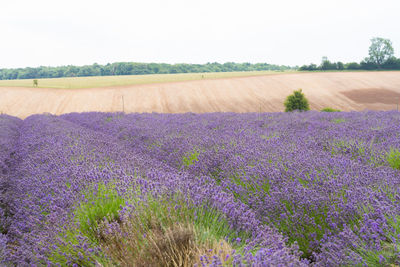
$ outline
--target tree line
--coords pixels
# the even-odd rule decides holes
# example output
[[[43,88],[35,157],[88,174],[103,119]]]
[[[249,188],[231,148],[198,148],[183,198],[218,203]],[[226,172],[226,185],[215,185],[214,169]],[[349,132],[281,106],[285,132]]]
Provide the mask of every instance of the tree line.
[[[347,63],[345,64],[341,62],[333,62],[329,61],[327,57],[323,57],[320,65],[313,64],[300,66],[299,70],[305,71],[332,70],[400,70],[400,58],[396,58],[394,55],[394,50],[391,41],[387,39],[377,37],[372,39],[371,40],[371,44],[369,48],[369,57],[367,57],[359,63],[355,62]]]
[[[277,71],[282,71],[292,69],[291,67],[287,66],[262,63],[250,64],[252,63],[239,63],[229,62],[222,64],[218,63],[194,64],[177,64],[155,63],[116,62],[111,64],[101,65],[96,63],[91,65],[77,66],[71,65],[67,66],[49,67],[43,66],[32,68],[33,67],[6,69],[0,69],[0,80],[25,79],[51,78],[70,77],[101,76],[124,75],[164,74],[179,73],[195,73],[218,72],[252,71],[264,71],[268,70]]]

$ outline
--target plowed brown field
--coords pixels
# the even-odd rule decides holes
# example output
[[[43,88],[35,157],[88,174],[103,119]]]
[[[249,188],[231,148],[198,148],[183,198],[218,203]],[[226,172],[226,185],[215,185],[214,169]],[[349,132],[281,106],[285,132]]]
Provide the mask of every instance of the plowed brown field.
[[[0,112],[24,118],[32,114],[48,112],[54,114],[59,114],[73,112],[100,111],[113,112],[117,111],[136,112],[180,113],[187,112],[275,112],[284,110],[283,103],[284,99],[295,90],[302,88],[311,105],[311,109],[319,110],[325,107],[331,107],[345,111],[370,109],[375,110],[390,110],[395,109],[400,101],[400,72],[392,71],[388,72],[340,72],[318,73],[299,73],[259,76],[176,82],[101,88],[73,89],[28,88],[14,87],[0,87]]]

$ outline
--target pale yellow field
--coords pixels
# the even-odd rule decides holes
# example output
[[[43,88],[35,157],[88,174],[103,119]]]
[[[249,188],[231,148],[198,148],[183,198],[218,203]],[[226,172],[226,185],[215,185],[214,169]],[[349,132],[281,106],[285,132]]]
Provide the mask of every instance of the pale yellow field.
[[[299,73],[213,79],[209,79],[164,83],[142,84],[114,87],[74,89],[29,88],[23,87],[0,87],[0,112],[24,118],[32,114],[48,113],[59,114],[74,112],[100,111],[105,112],[145,112],[176,113],[193,112],[197,113],[212,112],[275,112],[284,110],[283,102],[287,96],[295,90],[302,88],[310,103],[311,109],[319,110],[325,107],[329,107],[346,111],[360,111],[365,109],[376,110],[395,110],[400,100],[400,71],[394,71],[390,72],[355,72]]]
[[[287,71],[283,72],[277,71],[256,71],[252,72],[229,72],[207,73],[195,73],[173,74],[162,74],[140,75],[103,76],[89,77],[56,78],[48,79],[38,79],[38,88],[54,88],[67,89],[88,88],[101,87],[122,86],[140,84],[160,83],[169,82],[174,82],[196,80],[226,78],[233,77],[254,76],[284,73],[293,72],[295,71]],[[33,79],[24,79],[22,80],[0,80],[0,87],[33,87]]]

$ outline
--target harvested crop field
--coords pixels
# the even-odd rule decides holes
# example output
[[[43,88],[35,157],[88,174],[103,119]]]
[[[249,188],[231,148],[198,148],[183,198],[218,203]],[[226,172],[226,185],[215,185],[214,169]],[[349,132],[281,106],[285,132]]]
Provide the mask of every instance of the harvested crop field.
[[[393,91],[385,89],[373,88],[369,88],[371,89],[363,89],[351,90],[341,93],[350,99],[358,103],[369,104],[378,103],[390,105],[395,105],[399,103],[400,97],[400,93]]]
[[[62,114],[72,112],[101,111],[106,112],[114,112],[118,111],[133,112],[182,113],[187,112],[203,113],[208,112],[272,112],[283,111],[283,102],[286,96],[294,90],[301,88],[310,102],[311,109],[319,110],[325,107],[330,107],[346,111],[377,110],[395,110],[400,94],[400,72],[396,71],[389,72],[342,72],[273,74],[261,76],[240,77],[161,83],[130,85],[111,87],[75,89],[34,88],[12,87],[0,87],[0,112],[24,118],[32,114],[43,113]]]

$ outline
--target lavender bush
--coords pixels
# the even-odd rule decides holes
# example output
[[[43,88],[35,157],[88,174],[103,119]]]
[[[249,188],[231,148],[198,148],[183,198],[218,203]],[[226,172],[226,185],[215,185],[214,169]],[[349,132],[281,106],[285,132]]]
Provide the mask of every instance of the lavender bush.
[[[400,233],[400,156],[400,112],[349,112],[322,113],[309,111],[300,113],[237,114],[233,113],[197,114],[165,114],[73,113],[60,116],[35,115],[23,120],[4,115],[0,115],[0,264],[21,266],[66,265],[95,266],[140,264],[177,265],[289,266],[400,265],[399,243]]]

